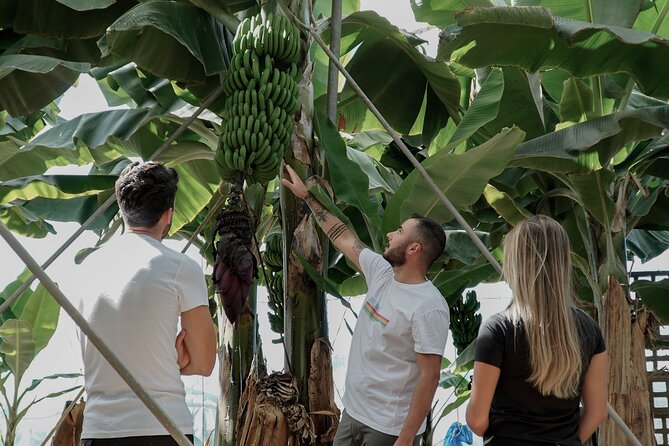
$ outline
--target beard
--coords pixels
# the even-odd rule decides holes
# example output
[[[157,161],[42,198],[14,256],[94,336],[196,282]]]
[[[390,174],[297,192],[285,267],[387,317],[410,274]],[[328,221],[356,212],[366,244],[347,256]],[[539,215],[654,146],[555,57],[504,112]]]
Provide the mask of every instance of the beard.
[[[405,245],[392,248],[388,248],[383,254],[383,258],[390,263],[391,267],[399,267],[405,264],[406,260],[406,248],[407,244],[403,244]]]

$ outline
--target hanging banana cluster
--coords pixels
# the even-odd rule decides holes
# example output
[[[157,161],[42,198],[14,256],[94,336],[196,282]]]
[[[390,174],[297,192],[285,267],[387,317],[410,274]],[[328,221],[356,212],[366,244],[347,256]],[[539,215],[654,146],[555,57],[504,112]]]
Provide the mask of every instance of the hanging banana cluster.
[[[240,24],[236,33],[228,74],[223,86],[227,98],[224,111],[226,120],[222,130],[215,159],[219,173],[224,180],[233,181],[241,174],[250,182],[266,183],[277,175],[279,165],[293,133],[293,116],[296,110],[298,93],[297,84],[301,76],[296,65],[300,57],[301,49],[299,31],[286,17],[270,13],[264,21],[260,15],[245,19]]]
[[[269,296],[268,303],[270,309],[268,316],[271,329],[276,333],[283,336],[284,330],[284,311],[283,298],[284,294],[283,281],[283,254],[282,239],[280,234],[276,233],[268,236],[266,240],[266,248],[262,255],[264,263],[270,270],[267,275],[267,287]]]
[[[268,306],[270,310],[267,312],[271,330],[282,337],[284,332],[284,315],[283,292],[283,272],[281,271],[271,273],[268,285],[267,283],[269,293]]]
[[[480,308],[480,304],[477,299],[475,290],[467,291],[466,299],[461,295],[454,304],[450,308],[450,328],[452,333],[454,345],[458,355],[477,338],[479,329],[482,321],[482,315],[476,311]]]

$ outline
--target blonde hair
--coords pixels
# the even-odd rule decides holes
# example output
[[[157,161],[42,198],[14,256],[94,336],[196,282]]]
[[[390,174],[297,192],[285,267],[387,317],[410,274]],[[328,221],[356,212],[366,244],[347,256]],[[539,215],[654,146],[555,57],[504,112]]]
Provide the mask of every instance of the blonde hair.
[[[539,215],[524,220],[507,234],[504,244],[504,257],[503,274],[513,293],[512,303],[509,308],[514,326],[521,322],[524,327],[529,347],[530,362],[532,373],[529,380],[545,397],[550,395],[560,398],[569,398],[577,395],[582,371],[581,349],[573,310],[575,306],[571,292],[571,269],[570,246],[566,232],[556,221],[546,216]]]

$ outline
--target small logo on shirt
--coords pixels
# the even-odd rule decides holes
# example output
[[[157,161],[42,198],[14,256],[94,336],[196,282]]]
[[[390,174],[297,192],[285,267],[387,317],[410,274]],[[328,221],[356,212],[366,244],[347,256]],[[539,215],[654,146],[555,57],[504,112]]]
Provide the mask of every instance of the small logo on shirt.
[[[390,321],[379,313],[371,304],[369,301],[363,307],[364,311],[371,320],[379,322],[384,329]]]

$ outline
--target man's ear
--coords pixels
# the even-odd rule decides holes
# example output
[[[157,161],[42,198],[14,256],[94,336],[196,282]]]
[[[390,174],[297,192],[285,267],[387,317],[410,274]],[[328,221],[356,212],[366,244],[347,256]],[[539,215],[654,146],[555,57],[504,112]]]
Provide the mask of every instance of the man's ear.
[[[412,254],[421,254],[422,250],[422,246],[421,244],[417,242],[413,242],[410,247],[409,249]]]
[[[170,222],[173,216],[174,210],[171,206],[170,208],[166,209],[161,217],[161,222],[165,223],[165,224]]]

